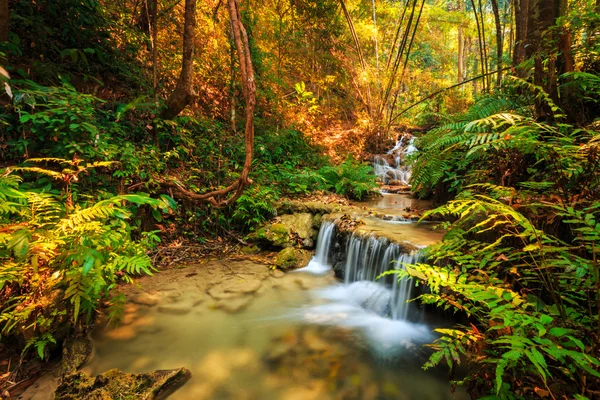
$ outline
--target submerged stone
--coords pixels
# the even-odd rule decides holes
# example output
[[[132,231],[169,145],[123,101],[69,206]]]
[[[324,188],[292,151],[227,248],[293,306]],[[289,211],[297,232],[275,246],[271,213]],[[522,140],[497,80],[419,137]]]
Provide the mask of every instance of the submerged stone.
[[[83,400],[138,399],[142,400],[165,399],[188,380],[191,376],[190,371],[185,368],[171,370],[161,370],[139,374],[129,374],[117,369],[113,369],[95,377],[90,377],[80,372],[65,376],[56,391],[56,400]]]
[[[262,281],[251,276],[243,276],[242,275],[232,278],[219,282],[208,290],[208,294],[216,300],[231,299],[231,298],[238,297],[256,292],[262,286]]]
[[[174,315],[184,315],[190,312],[191,311],[191,307],[180,305],[162,305],[158,307],[158,311],[162,313]]]

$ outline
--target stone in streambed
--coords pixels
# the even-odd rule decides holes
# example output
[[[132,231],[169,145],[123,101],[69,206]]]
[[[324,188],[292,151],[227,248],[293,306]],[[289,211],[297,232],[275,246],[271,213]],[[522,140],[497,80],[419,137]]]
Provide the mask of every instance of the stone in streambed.
[[[277,278],[281,278],[285,276],[285,273],[282,271],[278,269],[272,269],[269,273],[272,277]]]
[[[131,299],[131,302],[136,304],[139,305],[150,307],[152,307],[158,304],[158,298],[156,295],[152,295],[148,293],[142,293],[138,295]]]
[[[253,298],[248,296],[244,296],[246,297],[241,297],[232,299],[222,300],[216,303],[216,308],[220,309],[229,313],[236,313],[241,311],[245,309],[249,305]]]
[[[158,307],[158,311],[162,313],[174,315],[183,315],[187,314],[191,311],[191,307],[186,306],[182,305],[162,305]]]
[[[247,276],[238,276],[224,280],[211,287],[208,291],[208,294],[216,300],[224,300],[242,296],[256,292],[262,286],[262,281],[249,275]]]
[[[56,392],[56,400],[93,400],[116,399],[142,399],[146,400],[165,399],[188,380],[191,376],[190,371],[184,368],[173,370],[162,370],[139,374],[128,374],[117,369],[110,370],[93,378],[81,373],[75,373],[64,377]]]
[[[60,372],[61,376],[70,374],[75,372],[84,364],[88,361],[93,349],[93,344],[86,336],[80,335],[78,336],[68,337],[63,344]]]
[[[307,265],[310,261],[312,254],[308,251],[303,249],[291,248],[286,248],[280,252],[277,256],[275,260],[275,265],[280,269],[285,271],[286,270],[301,268]]]

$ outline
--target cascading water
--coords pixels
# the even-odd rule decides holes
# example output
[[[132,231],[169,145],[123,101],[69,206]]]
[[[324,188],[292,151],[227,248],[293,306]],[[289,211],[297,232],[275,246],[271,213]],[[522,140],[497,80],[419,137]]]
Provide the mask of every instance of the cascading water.
[[[343,273],[344,283],[316,291],[317,297],[328,302],[310,308],[304,316],[312,322],[330,325],[339,325],[362,329],[371,346],[376,350],[389,356],[418,342],[425,342],[431,338],[430,330],[422,323],[422,313],[409,301],[413,296],[414,283],[410,280],[398,281],[396,276],[392,275],[378,279],[381,274],[392,269],[403,268],[403,263],[409,264],[419,262],[419,254],[411,254],[403,253],[400,246],[384,238],[352,234],[346,241],[344,269]],[[326,221],[320,231],[316,254],[307,267],[297,271],[321,274],[331,270],[332,256],[336,251],[335,246],[339,244],[335,223]]]
[[[316,251],[315,255],[306,267],[297,270],[319,275],[329,272],[331,268],[329,265],[329,257],[330,245],[336,227],[332,221],[324,221],[320,229],[318,237]]]
[[[374,173],[385,185],[394,184],[392,183],[408,186],[411,175],[411,167],[405,164],[407,157],[418,151],[414,144],[414,137],[410,136],[401,136],[393,148],[384,155],[375,155],[373,161]]]

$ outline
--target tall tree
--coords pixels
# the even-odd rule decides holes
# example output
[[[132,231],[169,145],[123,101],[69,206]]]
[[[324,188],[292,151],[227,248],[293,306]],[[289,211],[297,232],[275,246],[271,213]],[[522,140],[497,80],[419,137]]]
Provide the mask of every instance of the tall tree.
[[[164,185],[175,188],[185,197],[193,201],[211,204],[216,207],[225,207],[234,203],[241,195],[247,185],[252,184],[249,178],[254,152],[254,115],[256,103],[256,87],[254,70],[247,31],[243,25],[237,0],[228,0],[228,7],[231,27],[233,32],[233,41],[238,55],[243,95],[245,102],[245,159],[243,168],[238,179],[226,188],[200,194],[188,190],[173,182],[163,182]],[[186,0],[186,6],[189,1]]]
[[[171,119],[178,115],[194,98],[193,81],[194,71],[193,71],[195,43],[194,45],[196,22],[196,0],[185,0],[184,32],[183,35],[183,52],[181,73],[175,89],[167,101],[167,107],[160,116],[165,119]]]
[[[497,69],[498,71],[496,81],[496,85],[500,87],[502,79],[503,59],[503,33],[498,4],[498,0],[490,0],[494,16],[495,24],[496,28],[497,60]]]
[[[513,65],[516,69],[516,74],[521,77],[524,76],[525,71],[517,67],[524,62],[527,57],[531,55],[527,50],[532,48],[527,45],[527,40],[529,29],[529,18],[530,0],[516,0],[513,7],[514,11],[515,25],[515,40],[513,54]]]

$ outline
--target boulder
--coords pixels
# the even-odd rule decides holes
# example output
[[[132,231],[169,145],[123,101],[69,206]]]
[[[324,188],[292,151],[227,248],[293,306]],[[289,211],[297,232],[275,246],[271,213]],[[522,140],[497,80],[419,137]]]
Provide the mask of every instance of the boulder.
[[[55,396],[55,400],[88,400],[121,399],[138,399],[142,400],[165,399],[190,378],[192,374],[185,368],[171,370],[162,370],[139,374],[129,374],[117,369],[113,369],[95,377],[90,377],[83,373],[76,373],[65,376],[57,389]]]
[[[279,223],[274,223],[262,227],[247,236],[247,240],[269,245],[269,246],[274,247],[284,248],[292,246],[293,243],[290,237],[290,232],[288,228]]]
[[[93,349],[93,344],[86,336],[80,335],[79,336],[69,337],[65,340],[63,344],[61,364],[60,371],[60,375],[63,376],[71,374],[75,372],[88,361]]]
[[[293,214],[288,214],[280,216],[280,222],[286,229],[288,231],[297,235],[298,244],[306,248],[314,248],[316,240],[318,236],[318,229],[314,229],[314,216],[310,213],[297,213]]]
[[[311,252],[303,249],[293,248],[286,248],[280,252],[277,256],[275,260],[275,265],[280,269],[284,270],[295,269],[305,267],[309,263],[312,256]]]

